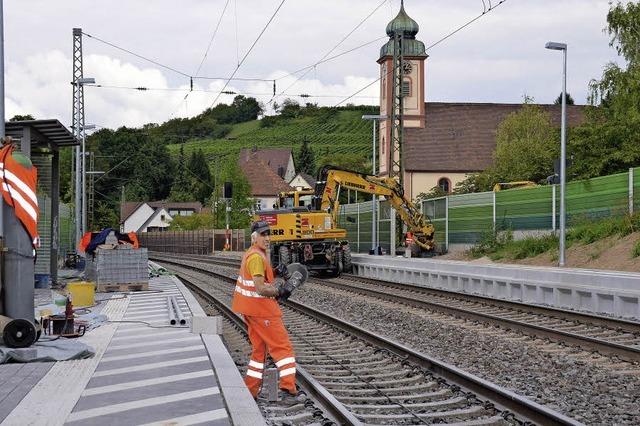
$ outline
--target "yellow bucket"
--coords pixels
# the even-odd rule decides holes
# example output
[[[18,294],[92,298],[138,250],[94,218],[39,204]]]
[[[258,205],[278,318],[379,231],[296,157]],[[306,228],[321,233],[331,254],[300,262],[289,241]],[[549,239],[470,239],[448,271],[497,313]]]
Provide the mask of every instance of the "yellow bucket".
[[[74,282],[67,284],[66,288],[72,299],[72,303],[74,307],[84,307],[93,306],[95,303],[95,284],[92,282],[80,281],[82,282]]]

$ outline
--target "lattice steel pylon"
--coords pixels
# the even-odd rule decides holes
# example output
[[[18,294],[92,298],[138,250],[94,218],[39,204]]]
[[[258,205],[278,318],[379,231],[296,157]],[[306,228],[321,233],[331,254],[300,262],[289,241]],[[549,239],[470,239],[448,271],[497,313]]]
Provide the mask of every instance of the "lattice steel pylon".
[[[72,110],[72,128],[74,129],[74,133],[79,137],[80,133],[80,129],[84,127],[84,95],[83,86],[74,83],[79,79],[83,77],[83,65],[82,42],[82,30],[79,28],[73,28],[73,72],[72,85],[73,89]],[[79,126],[77,122],[78,116],[80,121]],[[77,109],[79,104],[79,112]]]
[[[401,187],[403,187],[404,174],[403,159],[403,135],[404,131],[403,112],[403,61],[403,45],[404,31],[398,31],[394,33],[393,62],[391,71],[393,74],[392,101],[390,118],[391,123],[390,136],[391,140],[389,152],[388,166],[388,172],[389,176],[397,179]]]
[[[85,124],[84,103],[84,96],[83,85],[78,83],[79,79],[83,78],[82,30],[79,28],[73,28],[73,78],[71,83],[73,88],[72,111],[72,127],[79,143],[81,139],[81,132],[84,128]],[[75,231],[75,238],[79,240],[81,231],[81,214],[82,198],[84,195],[81,190],[80,179],[82,164],[79,144],[74,149],[74,159],[72,162],[72,177],[73,181],[71,186],[73,189],[75,209],[74,208]]]

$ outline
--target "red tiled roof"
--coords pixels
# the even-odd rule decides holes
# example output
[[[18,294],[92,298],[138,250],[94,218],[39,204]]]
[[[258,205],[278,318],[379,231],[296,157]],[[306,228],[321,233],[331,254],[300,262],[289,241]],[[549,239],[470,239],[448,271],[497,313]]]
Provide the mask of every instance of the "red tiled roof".
[[[426,102],[426,125],[424,129],[409,128],[404,131],[404,142],[405,170],[410,171],[429,172],[433,171],[466,172],[483,170],[492,164],[494,151],[496,146],[496,134],[499,124],[511,113],[522,109],[522,104],[456,103]],[[584,121],[584,105],[567,105],[567,122],[570,127],[580,124]],[[557,105],[539,105],[551,114],[553,125],[560,126],[561,107]]]
[[[252,155],[256,155],[271,168],[272,171],[278,175],[280,167],[285,172],[286,172],[292,152],[290,148],[278,148],[256,149],[245,149],[240,150],[240,161],[249,161]]]
[[[240,166],[246,177],[251,187],[252,196],[257,197],[275,197],[279,192],[292,190],[292,188],[279,176],[272,169],[256,152],[249,155],[241,155],[239,162]]]

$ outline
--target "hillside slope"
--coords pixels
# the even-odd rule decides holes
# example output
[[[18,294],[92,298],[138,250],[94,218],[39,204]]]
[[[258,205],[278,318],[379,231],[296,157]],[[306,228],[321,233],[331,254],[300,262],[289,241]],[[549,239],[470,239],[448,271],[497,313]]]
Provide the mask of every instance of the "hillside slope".
[[[317,159],[330,154],[354,154],[367,155],[371,150],[371,123],[362,119],[363,112],[360,108],[353,110],[343,110],[323,111],[317,114],[286,119],[279,119],[268,127],[264,127],[259,119],[234,125],[230,133],[223,139],[202,139],[192,140],[183,144],[185,155],[195,150],[202,149],[207,158],[212,159],[225,153],[235,158],[242,148],[276,148],[288,147],[293,148],[296,155],[306,137]],[[180,148],[181,144],[169,144],[168,148],[172,154],[176,155]]]
[[[579,268],[624,271],[640,273],[640,256],[633,257],[634,249],[640,240],[640,231],[624,236],[611,236],[589,244],[575,243],[566,250],[566,266],[570,268]],[[458,252],[445,255],[441,259],[448,260],[460,260],[478,263],[514,264],[551,267],[558,266],[558,250],[551,250],[536,256],[522,259],[501,259],[493,262],[488,256],[475,259],[467,253]]]

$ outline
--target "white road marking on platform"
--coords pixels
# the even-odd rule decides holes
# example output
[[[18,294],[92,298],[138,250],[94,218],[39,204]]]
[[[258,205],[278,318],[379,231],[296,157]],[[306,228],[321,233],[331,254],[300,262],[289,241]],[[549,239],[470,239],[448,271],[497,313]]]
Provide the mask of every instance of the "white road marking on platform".
[[[184,426],[193,425],[216,420],[228,417],[226,410],[224,408],[191,415],[163,420],[158,422],[148,423],[141,426],[155,426],[178,425]]]
[[[154,327],[150,327],[146,325],[138,323],[120,323],[117,333],[118,338],[125,336],[143,335],[147,332],[155,331],[157,333],[162,333],[166,331],[173,330],[188,330],[188,327],[182,326],[173,326],[169,325],[168,320],[164,323],[165,327],[160,328]]]
[[[219,389],[215,387],[210,388],[170,395],[139,400],[116,404],[112,404],[102,407],[94,408],[71,413],[67,419],[68,422],[82,420],[94,417],[105,415],[114,414],[120,412],[141,408],[186,400],[190,399],[219,394]]]
[[[142,380],[98,387],[86,389],[81,396],[89,396],[125,390],[148,386],[175,382],[185,380],[210,376],[213,376],[213,370],[202,370],[200,371],[192,372],[181,374]]]
[[[105,370],[97,371],[94,373],[93,377],[101,377],[120,374],[137,372],[159,368],[181,365],[205,361],[209,361],[209,356],[201,356],[195,357],[154,363],[129,367],[124,367]]]
[[[125,343],[127,344],[113,345],[109,346],[109,350],[112,350],[128,348],[135,348],[147,346],[152,346],[160,344],[165,344],[172,343],[193,341],[200,340],[200,338],[197,334],[184,337],[159,341],[144,342],[140,343],[133,344]]]
[[[135,315],[129,316],[131,315],[125,315],[124,320],[143,320],[149,318],[158,318],[163,317],[167,319],[168,322],[168,312],[163,312],[165,313],[160,313],[151,315],[149,314]]]
[[[74,360],[55,363],[49,371],[32,389],[2,422],[2,426],[22,426],[26,425],[41,426],[62,426],[76,404],[100,361],[117,327],[115,323],[109,323],[88,332],[78,340],[94,348],[95,352],[94,357],[80,360]],[[119,320],[126,310],[129,299],[116,298],[109,300],[101,313],[105,315],[111,320]]]
[[[204,350],[204,346],[201,344],[184,347],[167,349],[154,351],[124,355],[107,357],[102,357],[102,362],[107,362],[141,358],[142,357],[146,357],[176,353],[195,351],[195,350],[200,349]]]
[[[169,335],[178,335],[182,333],[189,333],[189,330],[183,329],[179,329],[173,330],[165,329],[168,331],[159,331],[144,333],[140,333],[132,335],[120,336],[118,332],[115,337],[112,338],[112,342],[119,342],[122,340],[138,339],[141,338],[158,336],[161,337]]]
[[[145,301],[166,300],[167,295],[168,296],[177,296],[175,297],[182,296],[180,292],[176,290],[177,291],[163,292],[161,294],[147,295],[133,296],[130,298],[134,301]]]

